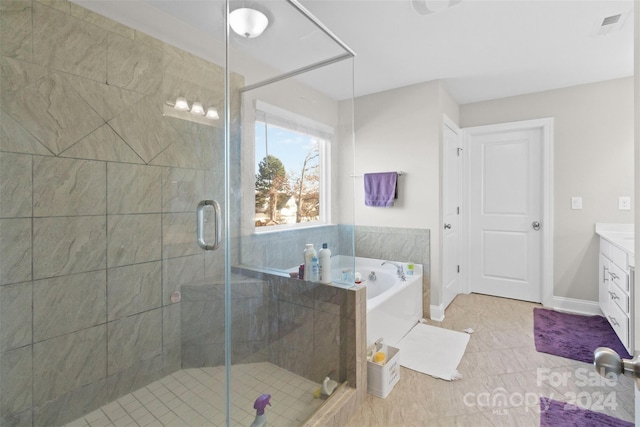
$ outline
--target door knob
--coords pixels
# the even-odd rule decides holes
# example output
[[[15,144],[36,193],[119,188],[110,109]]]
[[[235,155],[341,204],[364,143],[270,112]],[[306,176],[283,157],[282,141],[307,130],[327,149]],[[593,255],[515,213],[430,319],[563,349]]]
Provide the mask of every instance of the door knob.
[[[452,225],[450,224],[445,223],[444,225],[444,229],[451,229],[452,227]]]
[[[541,226],[540,222],[536,221],[532,222],[532,228],[537,231],[540,230]]]
[[[598,347],[594,352],[594,366],[597,372],[606,378],[608,378],[608,374],[612,373],[616,375],[621,375],[629,376],[635,379],[637,385],[640,386],[640,359],[638,354],[636,353],[633,359],[622,359],[616,351],[606,347]]]

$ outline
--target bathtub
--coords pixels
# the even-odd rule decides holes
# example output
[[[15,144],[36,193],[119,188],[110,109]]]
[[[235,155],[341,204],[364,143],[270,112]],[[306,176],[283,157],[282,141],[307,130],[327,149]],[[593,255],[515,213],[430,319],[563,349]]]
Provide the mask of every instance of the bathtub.
[[[406,281],[402,281],[397,276],[397,270],[395,266],[390,264],[381,265],[384,260],[355,257],[355,272],[360,273],[363,282],[355,286],[365,286],[367,295],[367,347],[382,337],[386,344],[394,346],[419,322],[423,315],[422,265],[415,265],[414,274],[406,277]],[[350,266],[354,264],[351,257],[334,257],[338,268],[334,268],[332,274],[335,283],[340,283],[345,275],[351,272]],[[370,272],[375,272],[376,280],[374,281],[369,279]],[[407,263],[401,263],[405,272]],[[341,282],[347,284],[346,279]]]

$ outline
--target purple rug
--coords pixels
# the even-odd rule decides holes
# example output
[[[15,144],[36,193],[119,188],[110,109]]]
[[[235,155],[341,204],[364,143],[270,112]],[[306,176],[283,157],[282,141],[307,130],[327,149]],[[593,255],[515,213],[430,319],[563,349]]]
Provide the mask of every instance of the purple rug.
[[[557,401],[548,398],[540,397],[540,427],[556,427],[560,426],[565,427],[634,427],[633,423],[621,420],[602,413],[595,412]]]
[[[608,347],[614,350],[623,358],[631,358],[606,319],[600,315],[588,316],[564,313],[546,309],[534,308],[534,332],[535,346],[537,351],[551,354],[592,364],[594,351],[598,347]]]

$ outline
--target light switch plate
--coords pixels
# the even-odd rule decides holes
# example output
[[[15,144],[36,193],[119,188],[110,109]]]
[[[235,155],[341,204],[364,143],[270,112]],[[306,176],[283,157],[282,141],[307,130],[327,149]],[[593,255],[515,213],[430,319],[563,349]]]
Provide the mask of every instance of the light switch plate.
[[[578,197],[574,196],[575,197],[571,197],[571,209],[573,210],[577,210],[582,209],[582,197]]]
[[[631,198],[629,197],[619,197],[618,205],[618,209],[621,210],[631,210]]]

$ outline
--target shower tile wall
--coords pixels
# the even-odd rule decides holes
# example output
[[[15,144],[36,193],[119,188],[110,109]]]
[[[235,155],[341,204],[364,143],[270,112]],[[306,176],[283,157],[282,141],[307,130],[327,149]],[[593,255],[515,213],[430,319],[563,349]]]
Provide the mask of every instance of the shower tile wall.
[[[0,383],[0,425],[56,425],[73,419],[105,403],[176,370],[181,367],[180,304],[170,304],[169,295],[183,284],[205,276],[205,257],[194,243],[193,206],[202,198],[222,198],[222,169],[212,169],[213,160],[222,156],[223,140],[222,129],[163,116],[163,103],[180,95],[223,107],[223,69],[180,50],[63,0],[0,2]],[[208,255],[213,265],[221,265],[218,254]],[[209,275],[222,274],[209,268]]]
[[[231,352],[233,363],[270,362],[289,371],[318,383],[330,374],[332,379],[345,380],[353,361],[347,358],[347,353],[356,343],[354,328],[354,301],[348,299],[354,291],[292,279],[271,274],[254,273],[244,269],[245,277],[235,277],[232,283],[231,303],[232,307]],[[224,284],[204,280],[183,286],[182,337],[182,354],[183,368],[195,368],[217,366],[224,363]]]
[[[333,255],[352,253],[351,242],[352,226],[340,225],[329,225],[298,230],[289,230],[277,233],[254,234],[243,236],[241,245],[242,251],[242,261],[244,265],[265,267],[283,270],[294,268],[303,262],[303,253],[306,243],[313,243],[316,251],[320,250],[322,243],[327,243]]]

